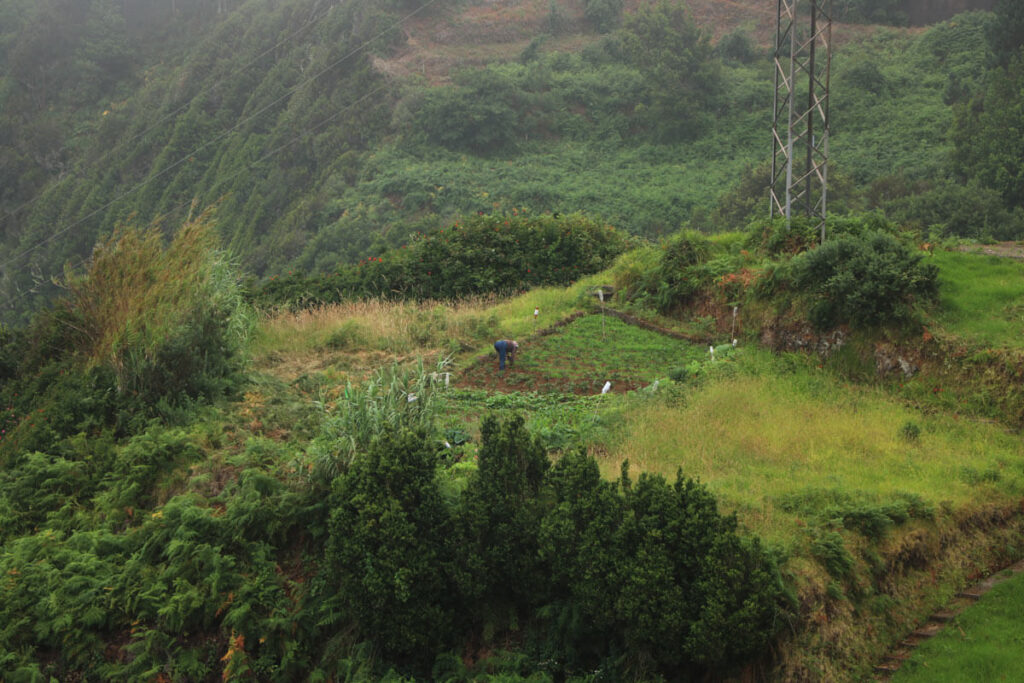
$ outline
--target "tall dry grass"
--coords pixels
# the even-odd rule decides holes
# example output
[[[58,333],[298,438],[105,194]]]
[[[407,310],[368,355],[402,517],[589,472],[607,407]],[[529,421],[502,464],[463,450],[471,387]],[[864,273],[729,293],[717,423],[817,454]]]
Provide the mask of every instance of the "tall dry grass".
[[[258,358],[272,355],[301,355],[333,350],[354,352],[377,351],[390,353],[419,355],[433,351],[477,353],[488,350],[492,342],[501,338],[525,338],[538,329],[554,323],[577,308],[587,289],[602,281],[600,274],[585,279],[568,288],[553,287],[536,289],[517,296],[504,298],[492,297],[472,298],[454,302],[399,302],[376,299],[346,302],[297,311],[267,312],[258,326],[254,344],[254,355]],[[533,313],[536,308],[540,313],[535,321]]]
[[[219,248],[210,211],[184,223],[165,248],[160,226],[122,226],[109,238],[97,244],[85,272],[66,271],[63,283],[66,293],[63,302],[68,314],[61,320],[76,333],[79,352],[91,365],[107,365],[115,371],[119,389],[143,391],[147,375],[197,372],[214,369],[224,371],[215,358],[192,360],[187,367],[153,368],[162,362],[167,364],[178,347],[206,344],[193,355],[231,356],[245,344],[252,318],[244,304],[229,260]],[[181,377],[183,384],[193,383],[188,377]]]
[[[276,352],[281,353],[328,349],[343,350],[378,350],[398,352],[412,348],[426,349],[441,343],[446,339],[471,338],[486,318],[489,302],[480,299],[456,303],[422,302],[414,303],[373,299],[326,305],[294,312],[271,313],[260,322],[256,345],[256,353]],[[337,334],[346,330],[348,340]]]

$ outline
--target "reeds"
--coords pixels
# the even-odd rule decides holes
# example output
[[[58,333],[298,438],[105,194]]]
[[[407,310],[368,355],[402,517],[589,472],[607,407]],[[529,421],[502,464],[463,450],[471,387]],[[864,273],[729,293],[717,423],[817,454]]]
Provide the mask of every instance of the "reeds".
[[[375,438],[386,432],[394,433],[407,429],[432,433],[438,410],[437,392],[447,386],[444,376],[449,360],[445,358],[437,362],[433,372],[425,370],[422,358],[416,365],[394,365],[379,370],[367,381],[358,385],[349,382],[334,404],[323,406],[328,415],[323,424],[320,434],[311,446],[314,480],[327,483],[348,467],[360,453],[365,452]]]

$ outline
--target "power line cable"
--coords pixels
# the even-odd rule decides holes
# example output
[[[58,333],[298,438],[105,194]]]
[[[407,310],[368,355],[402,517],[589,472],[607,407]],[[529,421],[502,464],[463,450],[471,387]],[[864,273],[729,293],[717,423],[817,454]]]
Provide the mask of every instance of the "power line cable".
[[[370,44],[436,2],[437,0],[428,1],[364,42],[307,79],[301,81],[273,101],[249,115],[239,120],[230,128],[214,138],[202,144],[170,165],[116,197],[106,204],[8,259],[0,264],[0,269],[4,269],[9,265],[71,230],[162,176],[188,160],[201,150],[237,131],[239,127],[257,117],[300,89],[345,61],[361,52]]]

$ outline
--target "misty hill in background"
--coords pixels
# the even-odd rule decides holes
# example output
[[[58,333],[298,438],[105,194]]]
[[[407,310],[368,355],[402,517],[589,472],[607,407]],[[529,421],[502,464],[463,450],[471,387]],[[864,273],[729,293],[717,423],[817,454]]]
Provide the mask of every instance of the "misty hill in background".
[[[733,228],[766,210],[764,165],[769,149],[773,2],[696,0],[653,5],[613,0],[427,1],[207,0],[0,0],[0,276],[5,317],[46,297],[51,277],[88,256],[97,238],[123,223],[178,225],[190,212],[214,206],[221,237],[249,273],[262,277],[292,269],[323,271],[404,242],[412,232],[432,230],[459,215],[527,207],[536,212],[585,211],[637,234],[656,238],[686,226],[706,230]],[[833,210],[878,208],[923,232],[1016,237],[1022,224],[1005,173],[966,153],[954,154],[959,129],[965,142],[977,125],[953,127],[958,105],[967,121],[989,80],[991,13],[970,13],[926,30],[899,28],[919,15],[916,3],[887,0],[837,0],[833,81]]]

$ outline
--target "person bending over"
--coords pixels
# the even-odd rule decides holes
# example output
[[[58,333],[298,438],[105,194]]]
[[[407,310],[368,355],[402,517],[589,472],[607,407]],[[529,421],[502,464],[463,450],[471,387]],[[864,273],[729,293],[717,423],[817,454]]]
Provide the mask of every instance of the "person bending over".
[[[503,340],[495,341],[494,347],[498,354],[499,360],[499,371],[505,370],[506,358],[507,355],[509,365],[512,365],[519,347],[518,343],[513,340]]]

